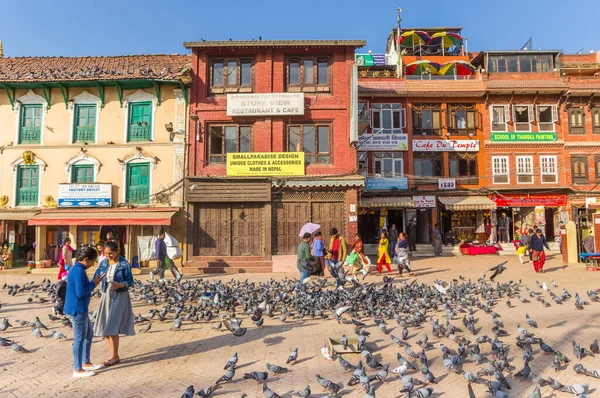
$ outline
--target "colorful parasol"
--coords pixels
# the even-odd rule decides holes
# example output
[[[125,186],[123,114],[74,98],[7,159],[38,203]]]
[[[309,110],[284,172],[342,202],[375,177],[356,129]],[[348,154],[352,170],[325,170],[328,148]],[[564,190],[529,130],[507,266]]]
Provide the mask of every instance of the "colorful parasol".
[[[444,48],[448,48],[456,45],[460,45],[462,42],[462,37],[458,34],[447,32],[438,32],[431,36],[431,38],[427,44],[430,45],[439,45]]]
[[[429,34],[423,31],[417,31],[413,30],[402,33],[399,40],[399,44],[404,47],[411,48],[421,45],[423,45],[429,42],[430,38]]]
[[[421,61],[416,61],[407,65],[405,71],[406,75],[420,75],[426,72],[433,74],[437,74],[440,67],[441,66],[437,63],[426,60],[419,60]]]
[[[447,62],[441,65],[439,69],[439,74],[447,76],[448,75],[457,75],[461,76],[472,75],[475,71],[475,67],[470,63],[466,61],[458,60]]]

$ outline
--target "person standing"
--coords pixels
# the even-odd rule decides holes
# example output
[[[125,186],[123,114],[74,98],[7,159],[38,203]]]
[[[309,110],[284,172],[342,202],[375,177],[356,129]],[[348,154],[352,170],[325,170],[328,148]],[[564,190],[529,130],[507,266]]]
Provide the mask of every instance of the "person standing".
[[[69,271],[73,264],[72,258],[73,256],[73,249],[71,246],[71,239],[68,237],[64,237],[58,261],[59,267],[57,289],[56,291],[57,295],[57,305],[51,309],[54,315],[62,315],[63,313],[65,303],[67,286],[67,276]]]
[[[98,264],[102,263],[106,257],[104,254],[105,242],[101,240],[96,243],[96,250],[98,254],[98,258],[97,260]]]
[[[312,246],[313,246],[313,255],[315,258],[315,263],[319,266],[318,275],[320,278],[324,278],[325,260],[325,249],[324,245],[322,241],[322,235],[321,231],[317,231],[315,234]]]
[[[408,241],[407,236],[404,232],[400,232],[397,244],[395,248],[395,252],[394,261],[398,267],[399,275],[402,276],[403,270],[409,271],[409,276],[413,275],[410,265],[410,261],[408,257],[408,251],[407,253],[408,245]]]
[[[417,230],[416,226],[415,221],[414,219],[410,219],[408,227],[407,230],[408,231],[409,249],[411,251],[416,251]]]
[[[344,262],[346,258],[346,243],[344,237],[339,234],[337,228],[331,228],[330,232],[331,236],[328,248],[328,254],[326,260],[328,266],[331,274],[334,278],[337,276],[333,269]]]
[[[388,232],[382,232],[381,235],[378,247],[378,275],[381,275],[382,269],[382,265],[385,265],[386,269],[387,269],[388,273],[392,273],[390,266],[391,261],[389,253],[389,247]]]
[[[297,267],[300,273],[300,280],[303,281],[308,278],[309,278],[311,273],[310,270],[305,267],[305,264],[312,261],[310,251],[310,246],[311,234],[307,232],[308,233],[304,233],[302,240],[298,246],[297,253]]]
[[[529,256],[531,260],[531,251],[529,247],[531,236],[529,232],[532,230],[528,230],[527,232],[522,235],[521,241],[518,251],[522,246],[523,248],[523,259],[522,263],[524,263],[524,260],[525,256]]]
[[[121,361],[118,353],[119,345],[119,335],[135,336],[134,319],[129,291],[133,284],[133,279],[130,265],[127,260],[119,255],[118,247],[115,242],[110,241],[105,243],[105,254],[107,258],[99,266],[94,276],[94,280],[98,275],[107,275],[102,281],[102,293],[96,322],[94,326],[94,335],[106,338],[111,354],[111,358],[103,362],[103,366],[113,366]]]
[[[442,252],[442,236],[439,228],[439,224],[436,223],[433,231],[434,247],[434,254],[436,257],[440,257]]]
[[[388,232],[388,239],[390,243],[390,256],[393,257],[395,252],[395,247],[397,243],[398,239],[398,232],[396,228],[395,224],[392,224],[390,229]]]
[[[3,271],[5,267],[6,268],[10,269],[12,266],[12,262],[13,256],[12,251],[7,240],[3,244],[1,252],[1,257],[2,261],[0,262],[1,268]]]
[[[370,260],[365,256],[364,251],[364,247],[362,239],[360,234],[357,233],[355,236],[355,241],[353,245],[353,250],[357,253],[358,253],[360,259],[362,263],[362,266],[365,267],[370,265]]]
[[[501,213],[501,215],[498,219],[497,223],[498,229],[499,242],[501,243],[505,243],[509,240],[507,238],[506,240],[507,225],[507,220],[508,220],[505,213]]]
[[[532,257],[534,269],[536,273],[542,273],[544,272],[543,268],[545,263],[545,255],[544,248],[550,249],[543,234],[541,229],[537,228],[535,234],[531,237],[530,244],[530,248],[532,252]]]
[[[91,293],[104,277],[104,274],[96,275],[92,281],[90,281],[85,270],[93,266],[97,257],[97,252],[92,248],[88,247],[78,250],[76,257],[76,261],[67,276],[68,281],[66,291],[66,302],[64,308],[64,313],[70,316],[73,327],[74,338],[72,346],[72,350],[74,362],[74,370],[73,377],[76,378],[93,376],[95,373],[92,371],[99,369],[101,365],[95,365],[91,362],[90,355],[93,333],[92,325],[89,316],[89,305],[91,297]]]

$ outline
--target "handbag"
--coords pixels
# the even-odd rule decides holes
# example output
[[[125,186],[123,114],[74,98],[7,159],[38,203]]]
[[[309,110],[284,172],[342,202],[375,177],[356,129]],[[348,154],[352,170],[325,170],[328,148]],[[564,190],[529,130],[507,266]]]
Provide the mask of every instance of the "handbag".
[[[311,273],[317,271],[317,269],[314,257],[310,257],[310,258],[302,260],[299,261],[299,264],[302,268]]]
[[[540,261],[542,252],[540,251],[533,250],[532,253],[532,261]]]

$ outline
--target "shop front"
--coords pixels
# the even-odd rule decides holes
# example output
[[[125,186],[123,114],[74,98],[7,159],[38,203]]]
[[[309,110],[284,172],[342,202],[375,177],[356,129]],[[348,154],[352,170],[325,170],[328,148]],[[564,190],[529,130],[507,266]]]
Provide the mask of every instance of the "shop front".
[[[524,194],[496,194],[488,196],[496,205],[496,226],[505,226],[510,241],[516,240],[520,240],[522,235],[530,229],[541,229],[545,235],[547,240],[550,241],[560,236],[559,223],[561,220],[561,212],[566,205],[567,199],[567,195],[554,195],[532,194],[522,193]]]
[[[379,240],[380,234],[383,229],[389,229],[393,223],[397,230],[406,232],[406,225],[409,219],[416,217],[415,203],[412,196],[368,196],[364,192],[359,199],[358,224],[358,230],[364,243],[367,244],[377,244]]]
[[[480,244],[492,242],[492,214],[496,208],[496,204],[491,200],[484,196],[441,196],[438,198],[442,208],[440,209],[441,217],[441,226],[444,243],[452,245],[466,243],[471,243],[475,242]]]
[[[35,241],[35,229],[27,226],[27,220],[39,213],[39,210],[8,209],[0,209],[0,249],[6,243],[10,249],[12,257],[8,265],[12,266],[25,264],[26,254],[34,245]]]

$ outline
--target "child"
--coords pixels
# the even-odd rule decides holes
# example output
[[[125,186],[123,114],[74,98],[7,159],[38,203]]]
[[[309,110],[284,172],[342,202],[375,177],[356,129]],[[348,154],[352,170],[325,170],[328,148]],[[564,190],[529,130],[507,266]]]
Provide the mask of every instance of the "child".
[[[519,246],[517,250],[517,254],[519,255],[519,259],[522,265],[525,261],[525,252],[526,248],[523,243],[522,241],[520,244],[519,242]]]
[[[30,273],[35,266],[35,246],[34,246],[30,248],[26,254],[26,259],[28,266],[28,273]]]

